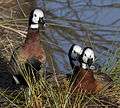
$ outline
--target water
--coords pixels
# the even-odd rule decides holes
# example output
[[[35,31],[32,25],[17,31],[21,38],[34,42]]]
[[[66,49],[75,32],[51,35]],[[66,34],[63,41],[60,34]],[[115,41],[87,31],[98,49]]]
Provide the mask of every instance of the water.
[[[68,70],[64,67],[66,63],[65,60],[68,61],[68,59],[66,53],[68,53],[68,51],[72,43],[76,43],[82,46],[83,47],[87,46],[91,46],[95,49],[96,55],[98,59],[98,62],[102,64],[103,63],[111,56],[111,54],[107,52],[110,52],[113,54],[120,45],[120,19],[119,21],[120,16],[119,11],[120,13],[120,8],[116,8],[116,4],[120,2],[119,0],[98,0],[100,1],[92,0],[60,0],[54,1],[56,0],[50,1],[45,0],[47,1],[42,0],[44,1],[44,8],[51,13],[49,20],[51,20],[57,25],[63,27],[54,28],[54,33],[52,34],[54,38],[57,42],[58,46],[60,46],[65,52],[64,56],[57,52],[55,54],[55,58],[57,58],[57,63],[61,70],[67,72],[64,70]],[[41,6],[40,0],[36,0],[37,4],[37,6]],[[65,30],[60,28],[65,27]]]
[[[64,73],[70,73],[71,71],[67,54],[71,45],[74,43],[78,44],[83,47],[87,46],[91,46],[95,51],[97,59],[97,62],[103,65],[112,54],[114,55],[114,53],[118,47],[120,47],[120,18],[120,0],[36,0],[35,2],[26,0],[21,0],[25,2],[19,2],[25,4],[26,2],[26,5],[22,6],[23,10],[27,15],[31,9],[35,7],[39,7],[43,9],[45,13],[46,18],[49,25],[47,29],[46,30],[46,34],[44,37],[44,39],[52,43],[52,44],[48,43],[47,45],[48,49],[50,48],[51,50],[47,52],[54,57],[55,62],[54,62],[57,69],[59,69]],[[119,5],[115,5],[118,3]],[[22,17],[24,16],[23,14]]]

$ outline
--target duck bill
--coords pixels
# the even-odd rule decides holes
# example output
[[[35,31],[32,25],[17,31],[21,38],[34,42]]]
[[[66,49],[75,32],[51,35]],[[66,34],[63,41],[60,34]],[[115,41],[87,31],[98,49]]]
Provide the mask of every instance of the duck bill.
[[[89,59],[88,58],[87,63],[89,67],[92,65],[93,61],[93,59]]]
[[[39,23],[40,26],[45,27],[45,19],[44,18],[40,18]]]

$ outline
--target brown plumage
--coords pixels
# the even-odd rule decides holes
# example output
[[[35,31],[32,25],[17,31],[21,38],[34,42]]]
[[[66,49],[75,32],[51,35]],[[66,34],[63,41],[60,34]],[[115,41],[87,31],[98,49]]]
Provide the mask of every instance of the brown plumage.
[[[36,30],[29,29],[25,42],[24,44],[23,42],[23,45],[19,47],[14,51],[14,55],[12,55],[12,58],[10,62],[14,64],[16,64],[14,61],[15,58],[17,60],[22,64],[34,58],[35,59],[39,61],[41,63],[45,63],[46,61],[46,57],[45,52],[40,42],[40,36],[38,31]],[[13,67],[17,69],[14,70],[18,69],[15,67],[17,66]]]
[[[111,85],[112,80],[109,76],[103,73],[99,72],[93,72],[96,70],[92,70],[96,67],[94,66],[93,65],[93,64],[95,60],[95,55],[93,49],[90,47],[85,47],[82,51],[82,49],[79,45],[73,44],[70,49],[69,52],[68,56],[69,56],[70,63],[73,70],[73,75],[72,75],[70,84],[71,86],[71,92],[79,92],[83,91],[89,93],[91,92],[94,93],[98,92],[109,86],[110,83]]]
[[[19,66],[22,65],[24,65],[27,71],[33,69],[34,74],[35,74],[41,69],[41,65],[46,63],[46,56],[45,52],[41,43],[41,34],[39,32],[39,26],[38,26],[39,24],[37,23],[38,25],[36,25],[36,20],[38,20],[38,21],[41,25],[43,28],[44,23],[42,22],[43,18],[44,17],[40,17],[42,13],[42,16],[44,15],[43,14],[41,10],[39,9],[34,9],[31,13],[30,15],[29,22],[28,32],[24,43],[23,44],[23,45],[15,49],[12,56],[11,57],[10,63],[12,68],[14,72],[13,73],[13,77],[16,82],[15,78],[16,80],[16,77],[18,81],[21,82],[23,81],[24,83],[24,79],[22,75],[21,74]],[[31,72],[30,75],[32,74]],[[34,20],[33,18],[34,16]],[[35,20],[35,24],[34,22]]]
[[[74,76],[73,74],[74,79],[72,85],[72,89],[71,87],[72,92],[81,92],[81,91],[89,93],[96,93],[102,90],[103,90],[104,87],[108,86],[108,84],[111,84],[112,80],[109,78],[108,77],[109,81],[107,79],[105,82],[105,79],[101,79],[101,78],[98,79],[99,76],[95,77],[93,70],[89,69],[85,69],[78,67],[76,67],[74,71]]]

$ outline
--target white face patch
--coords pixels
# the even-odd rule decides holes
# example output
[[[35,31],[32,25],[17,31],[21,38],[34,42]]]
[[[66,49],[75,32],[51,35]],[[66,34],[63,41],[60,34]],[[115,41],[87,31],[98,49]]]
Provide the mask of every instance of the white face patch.
[[[42,19],[44,17],[44,15],[43,11],[39,9],[35,9],[33,13],[32,21],[33,23],[38,24],[38,23],[41,17]]]
[[[88,59],[93,59],[93,63],[95,58],[94,55],[94,51],[91,49],[89,48],[85,50],[83,56],[83,60],[86,64]]]
[[[73,48],[71,55],[71,56],[73,59],[77,59],[79,54],[80,55],[81,55],[83,50],[82,49],[79,45],[75,45]]]
[[[32,24],[31,23],[30,28],[34,28],[33,29],[40,27],[39,26],[38,24]]]

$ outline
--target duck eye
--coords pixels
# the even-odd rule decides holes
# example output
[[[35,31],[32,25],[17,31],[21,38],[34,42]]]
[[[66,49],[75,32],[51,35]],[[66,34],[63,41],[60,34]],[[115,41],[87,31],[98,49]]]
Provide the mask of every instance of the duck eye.
[[[34,14],[35,17],[38,15]]]
[[[85,55],[86,57],[86,54]]]
[[[76,53],[76,51],[73,52]]]

